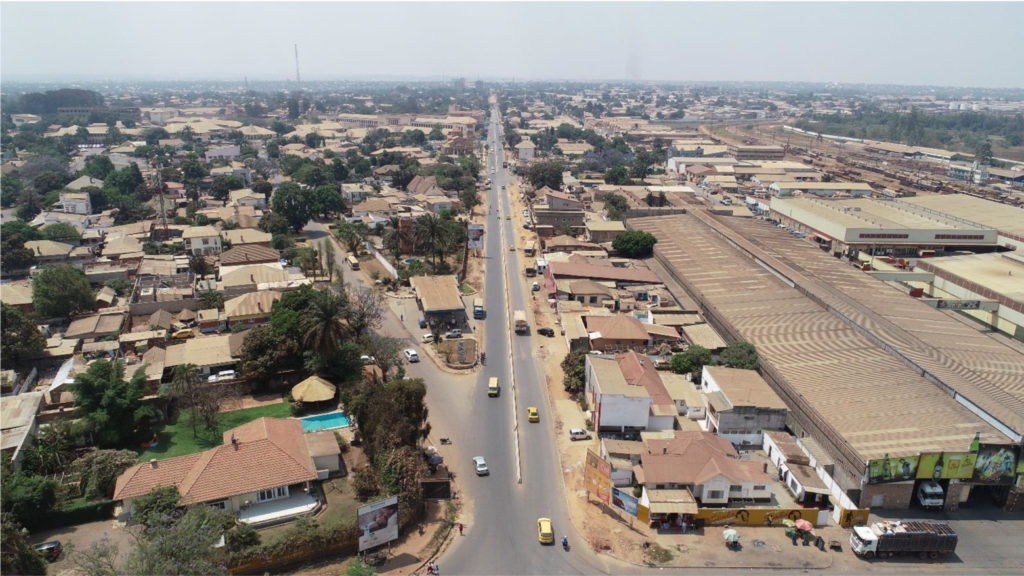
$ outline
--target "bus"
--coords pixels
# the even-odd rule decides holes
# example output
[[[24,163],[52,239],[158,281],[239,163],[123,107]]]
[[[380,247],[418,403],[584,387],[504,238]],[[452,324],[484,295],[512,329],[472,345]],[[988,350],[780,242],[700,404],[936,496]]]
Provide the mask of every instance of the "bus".
[[[482,298],[475,298],[473,302],[473,317],[476,319],[481,319],[485,318],[486,314],[484,307],[484,303]]]
[[[524,250],[524,254],[529,257],[535,256],[536,250],[536,241],[528,241],[525,245]]]
[[[360,266],[359,267],[359,262],[355,255],[349,254],[346,259],[349,265],[352,270],[359,270]]]

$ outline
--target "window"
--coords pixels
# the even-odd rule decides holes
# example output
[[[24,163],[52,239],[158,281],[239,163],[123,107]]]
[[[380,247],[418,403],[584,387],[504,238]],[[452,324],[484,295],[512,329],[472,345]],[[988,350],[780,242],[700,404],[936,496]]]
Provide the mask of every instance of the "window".
[[[858,238],[879,239],[905,239],[909,237],[909,234],[889,233],[860,233]]]
[[[936,240],[983,240],[985,236],[981,235],[957,234],[936,234],[935,237]]]
[[[731,492],[742,492],[742,486],[740,485],[730,485],[729,490]]]
[[[596,304],[598,301],[598,297],[596,296],[591,296],[590,299],[590,303],[592,304]]]
[[[762,491],[766,489],[766,486],[764,485],[754,485],[753,488],[753,490],[758,491]]]
[[[222,501],[212,502],[206,505],[212,508],[216,508],[222,510],[226,510],[227,500],[220,500]]]
[[[719,490],[713,490],[708,492],[708,499],[722,499],[723,497],[723,491]]]
[[[272,489],[260,490],[258,494],[257,501],[262,502],[282,498],[287,498],[289,494],[289,490],[287,486],[283,486]]]

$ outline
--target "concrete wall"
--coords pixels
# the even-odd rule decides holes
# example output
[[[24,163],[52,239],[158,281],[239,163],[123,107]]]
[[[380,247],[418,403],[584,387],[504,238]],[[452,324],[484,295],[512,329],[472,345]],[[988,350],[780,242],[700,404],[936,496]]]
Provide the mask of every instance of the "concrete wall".
[[[900,482],[877,484],[865,484],[862,489],[859,506],[863,508],[908,509],[913,498],[914,480],[905,482]]]
[[[129,308],[131,315],[136,316],[152,314],[158,310],[165,310],[171,313],[177,313],[187,309],[195,311],[203,309],[199,299],[193,298],[176,300],[149,302],[130,303]]]
[[[652,399],[648,397],[628,397],[617,395],[601,394],[600,398],[599,413],[599,422],[595,422],[596,429],[613,429],[625,427],[638,428],[646,428]]]

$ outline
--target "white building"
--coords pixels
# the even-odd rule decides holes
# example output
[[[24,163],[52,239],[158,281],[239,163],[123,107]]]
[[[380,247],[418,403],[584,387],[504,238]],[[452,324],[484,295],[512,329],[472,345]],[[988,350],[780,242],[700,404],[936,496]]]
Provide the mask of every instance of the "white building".
[[[186,229],[182,235],[186,250],[197,256],[201,256],[219,254],[222,250],[222,243],[221,238],[217,230],[211,226],[193,226]]]

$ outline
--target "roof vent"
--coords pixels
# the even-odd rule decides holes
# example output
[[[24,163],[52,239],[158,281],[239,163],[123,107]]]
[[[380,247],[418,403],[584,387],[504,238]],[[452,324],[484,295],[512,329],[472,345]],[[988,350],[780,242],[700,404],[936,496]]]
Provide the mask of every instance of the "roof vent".
[[[152,469],[156,469],[157,467],[157,460],[155,459],[151,459],[149,462]]]

